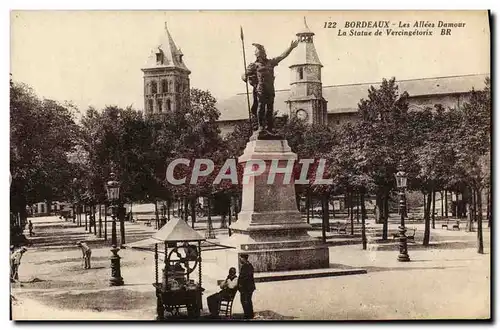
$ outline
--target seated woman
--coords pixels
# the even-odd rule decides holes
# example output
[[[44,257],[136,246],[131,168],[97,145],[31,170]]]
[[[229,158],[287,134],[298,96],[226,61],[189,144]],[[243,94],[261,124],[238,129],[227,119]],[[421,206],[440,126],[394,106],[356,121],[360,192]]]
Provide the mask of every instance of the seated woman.
[[[237,289],[238,282],[238,278],[236,275],[236,270],[233,266],[229,269],[229,273],[226,280],[221,283],[220,287],[222,290],[208,297],[207,298],[207,304],[211,315],[215,317],[219,314],[219,307],[221,299],[226,299],[228,300],[233,299]]]

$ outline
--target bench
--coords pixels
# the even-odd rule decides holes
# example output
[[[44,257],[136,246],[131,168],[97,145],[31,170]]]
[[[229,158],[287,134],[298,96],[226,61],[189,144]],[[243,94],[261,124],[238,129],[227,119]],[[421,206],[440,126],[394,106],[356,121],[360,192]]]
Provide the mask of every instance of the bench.
[[[330,232],[333,231],[337,231],[338,234],[343,233],[347,234],[347,225],[340,222],[335,222],[337,223],[331,224],[333,226],[330,228]]]
[[[406,235],[407,239],[412,240],[416,239],[415,238],[416,228],[413,228],[413,234],[411,235]],[[400,237],[399,233],[392,233],[392,237],[394,237],[391,239],[395,240],[395,239]]]
[[[337,231],[340,235],[341,232],[345,234],[347,234],[347,227],[345,226],[341,227],[339,227],[338,226]]]

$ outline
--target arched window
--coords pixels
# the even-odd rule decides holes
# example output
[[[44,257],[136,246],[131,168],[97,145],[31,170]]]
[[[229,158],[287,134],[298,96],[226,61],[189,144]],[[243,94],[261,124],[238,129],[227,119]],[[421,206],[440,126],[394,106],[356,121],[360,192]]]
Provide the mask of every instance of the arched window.
[[[151,84],[151,93],[153,94],[157,94],[157,85],[156,81],[152,81]]]
[[[300,67],[299,66],[298,71],[299,80],[302,80],[303,79],[304,71],[303,73],[303,69],[304,68]]]
[[[162,65],[163,63],[163,55],[160,49],[158,49],[156,53],[156,59],[157,65]]]
[[[148,101],[148,109],[147,109],[151,114],[153,111],[153,101],[154,100],[150,99]]]
[[[171,111],[171,100],[169,99],[167,99],[166,104],[166,109],[167,111]]]
[[[165,80],[162,80],[161,84],[162,88],[161,86],[161,92],[164,93],[168,93],[168,84],[167,80],[163,79]]]

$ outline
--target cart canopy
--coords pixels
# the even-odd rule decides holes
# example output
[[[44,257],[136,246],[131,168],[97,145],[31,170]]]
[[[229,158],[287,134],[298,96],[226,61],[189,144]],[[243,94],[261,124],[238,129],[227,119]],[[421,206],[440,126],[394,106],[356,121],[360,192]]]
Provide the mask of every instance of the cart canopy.
[[[205,238],[196,231],[189,226],[185,221],[177,218],[171,220],[157,232],[153,234],[152,238],[157,241],[166,242],[194,241],[205,241]]]

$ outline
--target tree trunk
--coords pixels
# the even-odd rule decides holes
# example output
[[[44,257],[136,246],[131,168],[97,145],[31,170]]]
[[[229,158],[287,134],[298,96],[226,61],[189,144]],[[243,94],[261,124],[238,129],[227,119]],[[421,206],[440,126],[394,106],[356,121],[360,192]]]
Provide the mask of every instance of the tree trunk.
[[[95,213],[96,215],[95,205],[93,205],[92,208],[92,218],[94,226],[94,234],[97,234],[97,227],[96,229],[97,223],[96,218]]]
[[[362,244],[362,249],[365,250],[367,249],[366,227],[366,215],[364,190],[362,190],[360,194],[361,204],[361,224]]]
[[[191,200],[191,221],[192,219],[191,226],[193,230],[195,228],[196,216],[196,210],[197,198],[196,197],[192,197]]]
[[[228,235],[231,236],[232,234],[231,230],[232,218],[232,208],[231,210],[232,204],[232,197],[229,198],[228,211]]]
[[[359,210],[360,206],[360,195],[359,193],[356,197],[356,223],[360,224],[360,214]]]
[[[384,207],[382,195],[379,192],[376,196],[376,206],[378,210],[378,216],[376,216],[376,223],[379,224],[383,224],[384,221],[383,220]]]
[[[382,200],[383,202],[383,212],[380,213],[383,213],[383,229],[382,238],[383,240],[387,240],[388,238],[388,229],[389,203],[389,197],[388,193],[385,193]]]
[[[104,240],[107,241],[107,217],[108,209],[107,204],[105,204],[104,211]]]
[[[310,213],[311,219],[314,219],[315,216],[314,211],[314,199],[312,195],[310,195],[310,201],[309,205],[310,209]]]
[[[441,218],[444,218],[444,195],[442,190],[440,191],[441,201]]]
[[[433,187],[432,192],[432,212],[431,216],[432,220],[432,229],[435,229],[435,202],[436,192]]]
[[[472,191],[467,194],[469,195],[468,198],[469,202],[468,209],[468,230],[469,232],[473,232],[473,226],[475,214],[475,194],[473,189]]]
[[[486,218],[488,222],[488,228],[492,227],[491,226],[491,197],[490,195],[491,191],[489,187],[488,186],[487,195],[487,211],[486,209],[487,214],[487,218]]]
[[[354,220],[352,216],[350,218],[350,231],[351,235],[354,235]],[[350,197],[352,193],[349,193],[349,195]]]
[[[349,195],[349,207],[350,211],[349,211],[351,223],[354,223],[354,218],[353,205],[354,195],[355,197],[354,192],[351,192]]]
[[[335,199],[333,199],[332,208],[332,218],[335,219]]]
[[[425,216],[425,212],[427,204],[428,200],[427,202],[426,194],[424,192],[423,194],[423,204],[424,218]]]
[[[102,236],[102,225],[101,208],[101,204],[98,205],[99,209],[98,211],[99,221],[99,230],[98,237],[101,238]]]
[[[347,210],[347,217],[350,218],[350,192],[346,192],[344,196],[344,209]]]
[[[120,202],[119,205],[119,209],[120,211],[118,212],[120,224],[120,236],[121,238],[120,245],[121,250],[126,242],[125,241],[125,224],[124,220],[125,216],[125,211],[122,204]]]
[[[158,206],[158,202],[156,198],[155,198],[154,202],[155,210],[155,215],[156,229],[159,229],[160,228],[159,223],[159,217]]]
[[[448,191],[446,190],[444,191],[445,195],[445,203],[444,207],[445,211],[445,218],[448,218]]]
[[[477,231],[478,247],[477,251],[479,254],[483,254],[484,252],[483,236],[482,225],[482,204],[481,189],[476,189],[477,195],[477,199],[476,197],[478,209],[479,211],[477,215]]]
[[[211,196],[209,196],[207,200],[207,208],[208,206],[207,216],[208,236],[207,234],[208,238],[215,238],[215,236],[213,232],[213,227],[211,215]]]
[[[306,196],[306,206],[305,204],[306,212],[306,220],[309,225],[310,223],[310,194],[308,190],[307,189]]]
[[[170,220],[171,203],[171,199],[169,197],[167,200],[167,222],[171,221]]]
[[[424,210],[424,221],[425,225],[424,232],[423,244],[424,246],[428,246],[430,242],[430,221],[431,203],[432,193],[433,192],[429,191],[426,198],[426,206]]]
[[[328,197],[324,196],[323,195],[321,199],[322,205],[322,237],[323,243],[326,243],[326,233],[327,229],[326,227],[329,222],[328,202]]]
[[[89,230],[88,229],[87,222],[87,212],[86,205],[84,205],[83,209],[84,213],[85,225],[85,231]]]
[[[241,194],[238,193],[235,199],[235,221],[239,220],[238,219],[238,215],[241,210],[240,211],[241,204],[240,197],[241,199]]]
[[[187,223],[188,221],[188,199],[186,198],[184,198],[183,203],[183,209],[184,219]]]

